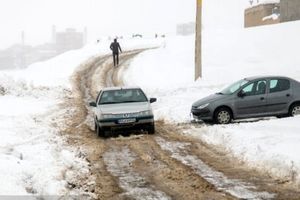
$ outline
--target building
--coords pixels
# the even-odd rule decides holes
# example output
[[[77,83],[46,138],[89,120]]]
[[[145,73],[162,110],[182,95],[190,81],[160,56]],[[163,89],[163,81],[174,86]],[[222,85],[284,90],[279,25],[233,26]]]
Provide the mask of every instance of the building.
[[[33,63],[43,61],[51,58],[57,55],[57,53],[55,49],[53,44],[46,44],[35,47],[29,46],[30,45],[17,44],[19,45],[14,45],[7,49],[0,51],[0,70],[3,69],[20,68],[24,68]]]
[[[280,22],[279,14],[279,10],[280,4],[278,3],[270,3],[266,4],[259,4],[255,6],[248,8],[245,11],[244,22],[244,26],[247,27],[259,26],[264,25],[275,24]]]
[[[300,20],[300,0],[281,0],[280,3],[280,22],[286,22],[291,21]]]
[[[52,39],[51,43],[47,43],[37,46],[31,46],[25,44],[25,33],[22,31],[21,36],[22,41],[21,44],[17,44],[10,47],[4,50],[0,50],[0,69],[24,68],[33,63],[47,60],[67,51],[82,48],[87,39],[87,29],[84,30],[84,33],[78,32],[74,29],[67,29],[63,32],[56,32],[56,28],[54,25],[52,28]]]
[[[263,2],[250,7],[245,10],[244,22],[244,26],[247,27],[259,26],[264,25],[273,24],[292,21],[299,20],[300,20],[300,0],[272,0],[270,1],[263,1]]]
[[[64,32],[57,32],[55,36],[56,42],[56,47],[57,53],[62,53],[71,50],[82,48],[84,44],[84,39],[85,41],[84,35],[82,32],[78,32],[74,29],[69,28]]]

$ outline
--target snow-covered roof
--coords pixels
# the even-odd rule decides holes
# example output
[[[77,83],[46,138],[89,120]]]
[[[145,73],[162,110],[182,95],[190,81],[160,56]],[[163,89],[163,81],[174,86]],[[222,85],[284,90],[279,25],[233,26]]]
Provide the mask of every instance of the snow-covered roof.
[[[247,0],[249,1],[249,5],[247,6],[251,7],[256,6],[262,4],[267,4],[280,3],[280,0]],[[250,1],[252,1],[252,5],[251,6]]]

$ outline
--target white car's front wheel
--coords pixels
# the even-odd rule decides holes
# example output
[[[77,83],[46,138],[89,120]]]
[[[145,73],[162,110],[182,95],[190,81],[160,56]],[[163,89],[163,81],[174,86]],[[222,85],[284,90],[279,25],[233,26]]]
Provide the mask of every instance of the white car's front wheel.
[[[153,124],[149,125],[149,127],[147,129],[148,134],[155,134],[155,126],[156,125]]]
[[[97,132],[97,135],[100,137],[104,137],[105,135],[105,133],[103,129],[98,125],[97,126],[97,130],[96,128]]]

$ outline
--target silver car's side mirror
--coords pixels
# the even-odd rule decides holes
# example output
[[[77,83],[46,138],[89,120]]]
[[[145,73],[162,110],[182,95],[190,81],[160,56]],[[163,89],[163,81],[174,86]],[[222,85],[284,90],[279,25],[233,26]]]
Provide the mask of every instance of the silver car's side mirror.
[[[91,102],[90,101],[89,106],[93,107],[97,107],[96,102]]]
[[[242,98],[246,96],[245,92],[241,90],[237,95],[238,97]]]
[[[157,101],[157,99],[155,98],[150,98],[150,103],[153,103]]]

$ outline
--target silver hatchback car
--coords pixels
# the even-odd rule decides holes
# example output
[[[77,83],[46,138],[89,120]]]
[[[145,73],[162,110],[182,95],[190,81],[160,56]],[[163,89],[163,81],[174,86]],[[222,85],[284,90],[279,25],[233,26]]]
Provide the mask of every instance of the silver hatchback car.
[[[151,106],[150,104],[156,101],[156,98],[152,98],[148,99],[144,93],[140,88],[132,88],[128,87],[124,88],[116,87],[111,88],[106,88],[99,92],[95,102],[90,102],[90,106],[94,107],[94,115],[95,129],[98,136],[105,137],[109,136],[114,130],[123,130],[128,129],[145,130],[150,134],[154,134],[155,132],[154,118]]]
[[[273,116],[281,117],[288,116],[292,116],[300,114],[300,83],[297,81],[287,77],[271,76],[266,76],[262,77],[252,77],[243,79],[231,85],[220,92],[199,100],[193,103],[191,111],[193,118],[205,121],[214,121],[215,123],[224,124],[230,123],[234,119],[239,119],[260,117]]]

